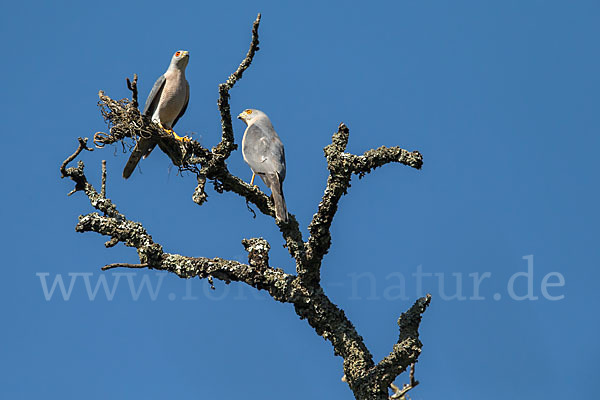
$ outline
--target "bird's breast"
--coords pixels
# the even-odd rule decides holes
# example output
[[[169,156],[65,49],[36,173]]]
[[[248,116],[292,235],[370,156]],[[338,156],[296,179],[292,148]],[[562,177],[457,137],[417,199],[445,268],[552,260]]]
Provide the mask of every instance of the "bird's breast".
[[[179,114],[185,105],[187,94],[187,82],[184,75],[178,72],[165,74],[166,82],[161,94],[158,106],[155,114],[161,122],[165,128],[172,128],[172,124]]]

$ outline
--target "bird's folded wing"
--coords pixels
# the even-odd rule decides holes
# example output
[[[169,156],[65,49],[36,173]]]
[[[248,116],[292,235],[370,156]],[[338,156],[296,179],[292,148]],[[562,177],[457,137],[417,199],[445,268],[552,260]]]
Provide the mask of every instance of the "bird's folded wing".
[[[158,105],[166,80],[165,76],[161,75],[156,81],[146,101],[144,109],[142,114],[151,117]]]

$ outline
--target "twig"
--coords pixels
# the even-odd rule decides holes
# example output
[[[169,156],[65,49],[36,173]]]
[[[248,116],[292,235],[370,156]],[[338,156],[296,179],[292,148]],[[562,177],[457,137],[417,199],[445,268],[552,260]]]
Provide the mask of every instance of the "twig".
[[[84,149],[88,151],[93,151],[93,149],[87,147],[87,142],[88,138],[83,138],[79,137],[78,140],[79,145],[76,151],[70,156],[65,159],[60,168],[60,171],[62,175],[61,177],[63,178],[67,176],[68,176],[68,174],[66,170],[66,166],[76,158]]]
[[[229,77],[225,83],[220,85],[224,85],[227,91],[231,89],[239,79],[241,79],[244,72],[250,65],[253,59],[255,52],[259,50],[258,44],[259,46],[258,30],[261,18],[261,13],[258,13],[256,20],[253,23],[251,43],[248,51],[245,58],[240,64],[236,71],[232,74]]]
[[[250,211],[252,214],[252,218],[255,219],[256,219],[256,213],[252,208],[248,199],[246,199],[246,206],[249,212]]]
[[[116,246],[119,242],[118,238],[112,237],[111,239],[104,243],[106,248],[110,248]]]
[[[101,194],[100,192],[101,197],[106,198],[106,177],[107,173],[106,166],[106,160],[102,160],[102,169]]]
[[[126,78],[127,84],[128,89],[132,92],[132,103],[133,107],[138,108],[138,97],[137,82],[138,78],[137,74],[134,73],[133,83],[128,79],[130,78]]]
[[[256,52],[259,48],[258,30],[261,18],[260,12],[253,24],[251,44],[245,58],[234,73],[229,76],[226,82],[219,85],[219,92],[218,107],[221,115],[222,137],[221,141],[213,150],[214,153],[220,155],[225,158],[229,157],[230,153],[237,148],[234,138],[231,115],[229,101],[229,91],[242,76],[244,72],[250,65]]]
[[[410,383],[408,384],[404,384],[402,389],[392,383],[391,382],[390,386],[395,393],[388,398],[392,399],[404,399],[404,397],[407,393],[418,385],[420,381],[416,381],[414,377],[415,367],[415,363],[412,363],[409,375]]]
[[[134,269],[146,268],[150,265],[145,263],[141,264],[120,263],[112,263],[114,264],[109,264],[101,268],[104,271],[115,268],[136,268]]]
[[[69,177],[75,184],[75,188],[67,195],[69,196],[78,191],[83,191],[90,201],[90,204],[95,208],[101,211],[108,216],[114,218],[124,219],[123,215],[119,213],[115,205],[108,199],[102,197],[88,181],[84,171],[84,165],[83,161],[79,160],[77,167],[71,167],[67,168],[67,165],[76,158],[83,149],[91,151],[94,149],[87,148],[87,138],[78,138],[78,149],[62,163],[60,170],[62,174],[62,178]]]

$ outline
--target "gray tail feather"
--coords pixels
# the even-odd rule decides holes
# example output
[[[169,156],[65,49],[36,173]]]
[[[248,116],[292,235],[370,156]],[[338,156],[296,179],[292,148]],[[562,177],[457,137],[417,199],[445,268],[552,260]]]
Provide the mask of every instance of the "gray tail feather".
[[[133,151],[126,164],[123,171],[123,178],[128,179],[134,171],[142,156],[147,155],[154,148],[155,144],[152,144],[152,141],[143,139],[139,139]]]
[[[271,197],[274,203],[275,208],[276,218],[284,222],[288,222],[288,214],[286,205],[283,193],[282,184],[279,178],[279,174],[270,174],[264,175],[266,184],[271,189],[272,195]]]

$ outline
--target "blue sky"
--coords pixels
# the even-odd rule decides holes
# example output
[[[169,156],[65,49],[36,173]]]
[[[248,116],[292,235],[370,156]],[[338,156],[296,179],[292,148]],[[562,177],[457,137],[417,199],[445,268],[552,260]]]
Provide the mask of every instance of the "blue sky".
[[[410,394],[412,399],[594,398],[599,349],[598,297],[593,285],[599,280],[598,96],[600,92],[599,3],[592,1],[538,1],[370,2],[167,2],[74,2],[4,2],[0,12],[3,88],[4,151],[1,159],[3,276],[0,284],[3,324],[0,334],[0,397],[10,399],[58,398],[65,399],[353,398],[342,378],[342,360],[291,308],[240,285],[216,283],[214,292],[207,283],[136,271],[101,272],[99,267],[112,262],[137,262],[135,251],[123,246],[105,250],[102,236],[74,232],[77,217],[92,210],[81,192],[66,198],[73,185],[59,178],[58,166],[76,147],[76,138],[106,129],[96,104],[100,88],[115,99],[128,96],[124,78],[137,72],[142,100],[177,48],[190,50],[191,104],[176,129],[212,147],[220,136],[216,87],[237,67],[249,44],[251,24],[258,11],[263,13],[260,49],[251,67],[231,93],[232,112],[255,107],[269,114],[286,148],[288,171],[284,188],[289,209],[306,229],[322,194],[327,173],[322,151],[341,120],[350,127],[349,151],[357,153],[386,144],[423,152],[425,167],[420,171],[392,164],[354,182],[348,196],[343,198],[333,226],[333,245],[323,264],[323,286],[332,300],[344,309],[378,361],[388,353],[398,336],[396,319],[419,295],[417,274],[422,271],[421,289],[434,295],[420,330],[424,347],[416,372],[421,385]],[[89,179],[98,184],[101,159],[108,160],[108,195],[129,218],[143,222],[150,234],[171,253],[245,260],[241,239],[262,236],[270,241],[272,265],[294,272],[273,220],[260,215],[254,220],[242,199],[210,190],[208,202],[200,208],[191,201],[195,179],[170,168],[167,157],[156,150],[126,182],[120,176],[127,157],[118,146],[83,154]],[[246,179],[252,177],[238,150],[228,161],[231,171]],[[92,301],[85,287],[86,278],[93,289],[100,278],[116,289],[111,300],[101,288]],[[57,287],[51,295],[42,288],[60,278],[74,286],[67,301]],[[239,143],[245,126],[234,120],[236,139]],[[537,300],[515,300],[527,293],[529,283]],[[464,300],[450,299],[459,281]],[[146,279],[154,291],[135,292]],[[483,279],[475,296],[473,277]]]

